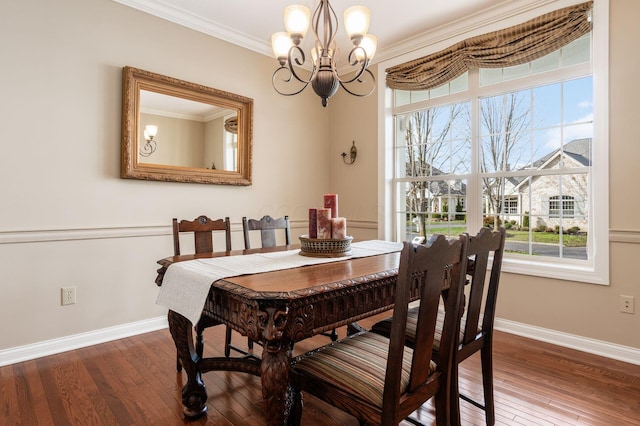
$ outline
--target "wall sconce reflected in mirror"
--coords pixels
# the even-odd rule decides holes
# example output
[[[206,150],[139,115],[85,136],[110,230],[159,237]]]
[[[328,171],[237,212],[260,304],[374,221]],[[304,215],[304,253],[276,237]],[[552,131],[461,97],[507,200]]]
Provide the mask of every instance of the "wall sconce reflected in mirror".
[[[341,155],[344,163],[347,164],[352,164],[356,161],[357,155],[357,149],[355,145],[355,141],[353,141],[352,144],[349,154],[343,152]],[[350,160],[348,162],[346,159],[347,155],[349,155]]]
[[[154,139],[157,134],[158,130],[158,126],[154,125],[146,125],[144,132],[144,138],[146,142],[144,146],[139,150],[139,154],[144,157],[150,156],[156,149],[156,142]]]

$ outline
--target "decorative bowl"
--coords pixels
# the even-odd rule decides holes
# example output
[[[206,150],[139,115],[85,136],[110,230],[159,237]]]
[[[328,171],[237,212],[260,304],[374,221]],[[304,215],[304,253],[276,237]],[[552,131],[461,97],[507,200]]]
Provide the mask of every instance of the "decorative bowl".
[[[300,255],[312,257],[339,257],[351,255],[351,242],[354,237],[348,236],[343,239],[323,239],[309,238],[306,234],[299,237],[301,245]]]

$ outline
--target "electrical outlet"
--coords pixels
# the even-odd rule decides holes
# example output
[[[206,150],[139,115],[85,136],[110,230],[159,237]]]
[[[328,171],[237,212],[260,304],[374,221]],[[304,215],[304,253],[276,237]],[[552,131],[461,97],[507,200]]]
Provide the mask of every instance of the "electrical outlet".
[[[634,314],[634,298],[633,296],[629,296],[621,295],[620,298],[620,311],[624,313],[627,313]]]
[[[71,286],[69,287],[65,287],[61,288],[61,303],[63,306],[66,305],[75,304],[76,302],[76,288],[75,286]]]

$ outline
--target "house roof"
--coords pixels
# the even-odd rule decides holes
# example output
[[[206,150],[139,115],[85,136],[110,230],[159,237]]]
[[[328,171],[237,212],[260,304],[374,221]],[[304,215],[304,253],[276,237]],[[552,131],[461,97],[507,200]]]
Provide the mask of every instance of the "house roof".
[[[532,167],[537,169],[542,167],[550,160],[562,152],[575,160],[585,166],[591,166],[591,146],[592,138],[582,138],[573,140],[566,144],[561,148],[555,150],[543,157],[533,163],[532,162]]]
[[[591,166],[591,148],[592,138],[582,138],[570,141],[562,147],[555,150],[535,161],[530,166],[526,166],[520,170],[531,169],[543,169],[553,159],[562,154],[566,155],[583,166]],[[506,179],[515,187],[517,187],[529,178],[525,177],[510,177]]]

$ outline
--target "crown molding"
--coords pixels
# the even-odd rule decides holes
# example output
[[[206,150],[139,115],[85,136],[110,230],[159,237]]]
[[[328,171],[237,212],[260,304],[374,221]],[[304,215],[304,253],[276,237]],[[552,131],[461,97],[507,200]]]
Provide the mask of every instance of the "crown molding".
[[[553,10],[583,2],[584,0],[503,0],[493,6],[482,11],[448,23],[435,27],[415,36],[394,44],[378,49],[372,64],[378,63],[434,45],[444,42],[454,43],[459,38],[490,31],[496,27],[515,24]],[[118,3],[217,38],[267,56],[272,56],[271,46],[268,42],[237,31],[232,28],[210,20],[205,19],[185,10],[158,0],[111,0]]]
[[[268,56],[272,56],[272,49],[268,42],[256,38],[237,31],[227,26],[201,17],[184,10],[157,0],[152,1],[148,0],[111,0],[113,1],[180,25],[248,49]]]

